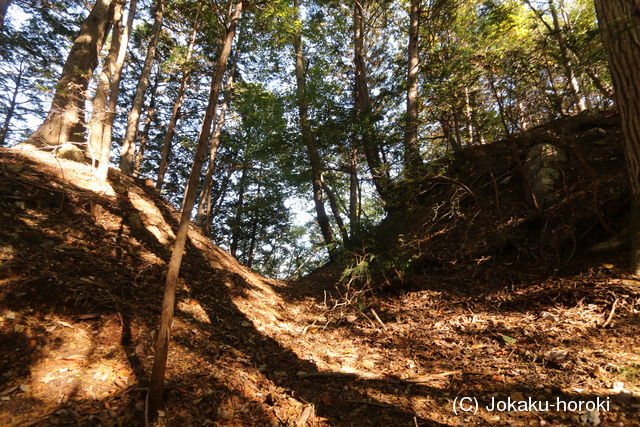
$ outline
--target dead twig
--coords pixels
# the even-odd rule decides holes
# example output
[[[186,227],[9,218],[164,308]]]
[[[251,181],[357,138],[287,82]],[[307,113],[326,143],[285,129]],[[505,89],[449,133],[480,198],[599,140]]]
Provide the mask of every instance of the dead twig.
[[[612,306],[611,311],[608,317],[601,327],[604,328],[608,326],[612,319],[614,315],[618,302],[618,298],[616,298]]]
[[[381,320],[376,311],[372,308],[370,310],[375,319],[377,320],[385,331],[387,331],[387,328],[383,321]]]

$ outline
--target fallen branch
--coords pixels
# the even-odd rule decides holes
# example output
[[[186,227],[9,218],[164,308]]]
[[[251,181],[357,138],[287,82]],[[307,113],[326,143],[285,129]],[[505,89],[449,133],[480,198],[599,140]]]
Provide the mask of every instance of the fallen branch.
[[[379,322],[384,330],[387,331],[387,327],[386,326],[380,318],[377,313],[372,307],[370,310],[375,319]]]
[[[415,383],[427,383],[435,380],[439,380],[444,379],[450,376],[457,375],[463,372],[459,370],[454,371],[449,371],[436,374],[424,375],[415,377],[411,377],[404,380],[404,382]]]

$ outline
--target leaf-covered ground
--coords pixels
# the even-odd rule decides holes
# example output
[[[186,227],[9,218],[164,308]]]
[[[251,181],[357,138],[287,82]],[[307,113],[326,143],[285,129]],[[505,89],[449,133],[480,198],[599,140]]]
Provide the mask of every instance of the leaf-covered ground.
[[[624,252],[591,256],[579,238],[578,247],[547,244],[565,256],[555,271],[542,262],[528,262],[522,254],[533,249],[531,227],[508,234],[511,247],[488,240],[464,253],[461,238],[439,241],[437,233],[421,248],[440,248],[423,256],[426,268],[400,291],[363,296],[357,303],[343,305],[338,296],[339,269],[327,267],[296,283],[283,283],[254,274],[192,229],[182,272],[167,377],[166,404],[158,425],[527,425],[640,425],[640,282],[624,275]],[[0,425],[144,425],[147,380],[153,356],[152,342],[162,296],[163,278],[177,216],[151,187],[113,171],[105,187],[93,180],[90,168],[42,152],[1,149],[0,160]],[[608,401],[608,411],[488,411],[487,404],[510,399],[515,401],[564,402]],[[476,243],[491,234],[486,220],[477,229],[455,229],[464,221],[445,220],[442,225]],[[506,222],[523,209],[510,202],[508,191],[500,193],[501,215]],[[478,399],[477,413],[454,411],[454,403],[465,397]],[[574,227],[587,230],[591,223],[581,219]]]

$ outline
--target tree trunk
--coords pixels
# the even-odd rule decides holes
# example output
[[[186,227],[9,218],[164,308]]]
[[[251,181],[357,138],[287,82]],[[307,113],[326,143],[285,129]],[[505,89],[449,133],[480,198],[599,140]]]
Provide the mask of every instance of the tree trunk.
[[[421,0],[412,0],[410,3],[410,23],[408,53],[407,98],[406,114],[407,114],[405,133],[404,158],[405,163],[404,168],[411,175],[415,174],[417,170],[422,164],[422,160],[419,149],[418,138],[418,80],[420,64],[419,61],[419,49],[418,45],[421,4]]]
[[[108,154],[105,156],[102,151],[111,149],[103,145],[103,136],[107,113],[107,104],[110,86],[116,66],[121,42],[123,11],[125,0],[116,0],[114,3],[114,10],[112,32],[111,45],[99,76],[95,96],[93,101],[92,116],[89,128],[89,134],[87,148],[87,153],[91,158],[94,167],[97,167],[102,158],[106,157],[108,160]]]
[[[323,169],[320,154],[315,140],[315,136],[312,131],[308,116],[308,101],[306,93],[305,59],[304,57],[302,35],[299,29],[295,35],[294,44],[296,59],[295,71],[296,75],[298,109],[302,138],[306,148],[311,168],[311,179],[314,202],[318,224],[330,257],[333,258],[333,250],[332,246],[335,242],[328,216],[325,209],[322,192],[322,175]],[[298,0],[294,0],[294,6],[300,16]]]
[[[127,18],[127,22],[124,28],[117,26],[113,27],[118,31],[114,32],[112,38],[112,47],[117,45],[118,53],[112,72],[108,106],[106,112],[101,141],[100,142],[100,153],[98,166],[96,172],[96,176],[99,180],[106,181],[109,166],[112,137],[112,129],[115,118],[121,79],[128,46],[129,37],[135,17],[137,4],[137,0],[131,0],[129,4],[129,9]]]
[[[365,0],[353,0],[353,27],[355,75],[355,99],[356,121],[360,129],[364,154],[376,189],[384,204],[388,205],[389,199],[388,189],[389,183],[388,173],[380,157],[380,152],[375,133],[373,111],[369,93],[364,54],[364,28],[365,24],[363,3],[367,4]]]
[[[133,175],[138,178],[142,162],[144,159],[144,155],[149,142],[149,136],[154,117],[157,112],[156,109],[157,92],[161,79],[160,69],[159,71],[158,69],[154,83],[151,89],[151,94],[144,125],[143,130],[140,135],[140,142],[138,151],[135,156]]]
[[[216,207],[207,215],[206,220],[209,225],[205,228],[211,231],[211,226],[213,221],[221,211],[222,205],[226,196],[231,178],[234,169],[231,167],[229,167],[226,173],[221,182],[219,191],[216,195],[211,202],[211,206],[215,205]]]
[[[227,21],[227,26],[221,40],[215,72],[212,78],[210,91],[209,106],[212,110],[213,117],[215,118],[217,113],[218,99],[228,61],[241,12],[241,1],[231,16],[231,3]],[[217,138],[212,138],[210,146],[209,160],[203,184],[203,196],[208,196],[201,198],[198,214],[200,212],[200,207],[204,208],[203,203],[206,203],[209,194],[207,190],[211,185],[215,164],[215,159],[220,139],[218,134]],[[224,111],[221,111],[222,125],[224,122]]]
[[[603,41],[608,54],[610,68],[616,96],[617,105],[621,115],[623,132],[625,139],[625,148],[626,160],[632,195],[632,205],[628,236],[631,244],[631,270],[634,275],[640,276],[640,105],[638,101],[640,97],[640,46],[638,42],[640,38],[640,0],[595,0],[595,4]]]
[[[10,123],[13,117],[17,103],[17,97],[20,91],[21,87],[22,79],[24,71],[24,65],[22,62],[19,66],[18,74],[16,77],[11,99],[7,111],[3,125],[0,129],[0,147],[5,146],[6,139],[9,129]]]
[[[225,87],[225,92],[214,134],[211,141],[210,158],[203,183],[202,192],[200,202],[198,209],[197,218],[204,218],[204,232],[206,236],[209,233],[211,224],[210,219],[212,201],[211,196],[213,176],[215,169],[215,160],[226,118],[226,114],[232,99],[235,70],[239,54],[239,46],[237,46],[232,61]]]
[[[162,27],[163,13],[163,0],[156,0],[155,18],[151,38],[147,47],[147,52],[141,75],[137,86],[136,91],[128,117],[125,137],[122,142],[120,157],[120,169],[124,174],[131,175],[133,166],[136,141],[141,112],[144,101],[145,94],[149,84],[149,78],[155,58],[159,38]]]
[[[348,246],[349,242],[349,236],[345,225],[340,214],[340,210],[337,197],[327,182],[323,180],[322,182],[323,188],[327,195],[332,213],[337,225],[341,235],[343,242],[343,246]]]
[[[473,114],[470,99],[469,91],[467,87],[464,88],[465,98],[465,115],[468,141],[468,145],[472,145],[474,142],[475,136],[474,138],[473,119]]]
[[[198,183],[201,173],[210,133],[211,124],[213,120],[208,110],[204,119],[199,138],[194,161],[190,174],[174,246],[167,272],[160,324],[155,347],[155,354],[150,383],[149,394],[149,407],[153,418],[161,406],[168,351],[170,331],[175,305],[175,297],[178,278],[190,223],[191,214],[195,201]],[[241,10],[243,0],[237,0],[236,9]],[[239,13],[237,10],[235,21],[230,24],[236,26]]]
[[[238,195],[235,208],[236,214],[231,228],[232,236],[231,235],[230,252],[235,259],[237,256],[237,252],[241,228],[241,222],[244,204],[244,197],[245,195],[248,166],[245,161],[244,163],[241,176],[239,182],[239,186]]]
[[[358,206],[359,208],[359,188],[358,173],[357,169],[358,165],[358,151],[354,140],[350,151],[349,178],[350,176],[349,191],[349,222],[350,240],[352,241],[359,233],[359,218],[360,216]]]
[[[25,142],[36,146],[57,145],[70,141],[79,142],[84,141],[84,104],[89,81],[98,63],[98,57],[113,16],[114,6],[112,0],[97,0],[89,15],[81,27],[79,35],[75,40],[63,68],[49,112],[43,123]]]
[[[184,63],[187,68],[183,72],[177,96],[173,106],[172,111],[167,130],[163,138],[161,153],[161,157],[158,172],[156,184],[156,188],[160,190],[164,184],[164,179],[166,172],[173,138],[178,118],[192,72],[191,60],[200,23],[199,18],[203,4],[201,1],[194,23],[194,27],[191,36]]]
[[[10,4],[10,0],[0,0],[0,29],[1,31],[4,27],[4,22],[7,12],[8,8]]]

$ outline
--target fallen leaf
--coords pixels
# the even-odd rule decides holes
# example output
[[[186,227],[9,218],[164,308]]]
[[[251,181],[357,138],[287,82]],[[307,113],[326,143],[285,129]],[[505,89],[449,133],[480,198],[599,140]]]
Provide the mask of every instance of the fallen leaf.
[[[501,335],[501,337],[505,343],[515,343],[517,341],[516,339],[505,335]]]
[[[19,386],[20,390],[24,392],[29,392],[30,390],[30,389],[29,385],[25,384],[23,384]]]

